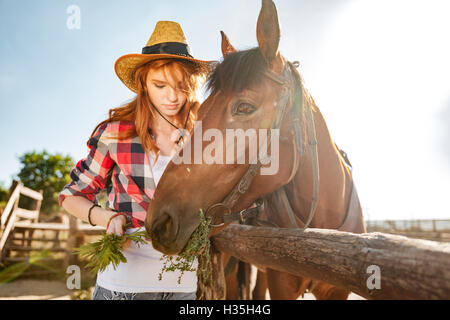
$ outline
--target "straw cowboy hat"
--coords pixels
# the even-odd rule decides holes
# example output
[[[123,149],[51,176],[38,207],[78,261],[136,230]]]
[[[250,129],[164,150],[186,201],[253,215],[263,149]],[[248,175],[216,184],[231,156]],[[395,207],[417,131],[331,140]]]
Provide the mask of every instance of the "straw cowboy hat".
[[[206,61],[194,59],[191,54],[190,48],[183,31],[181,27],[178,23],[170,21],[158,21],[152,34],[146,45],[142,50],[142,54],[129,54],[119,57],[115,64],[115,71],[120,80],[133,92],[137,93],[137,86],[134,80],[134,72],[136,68],[152,60],[167,58],[172,58],[190,61],[194,63],[199,73],[207,72],[215,61]]]

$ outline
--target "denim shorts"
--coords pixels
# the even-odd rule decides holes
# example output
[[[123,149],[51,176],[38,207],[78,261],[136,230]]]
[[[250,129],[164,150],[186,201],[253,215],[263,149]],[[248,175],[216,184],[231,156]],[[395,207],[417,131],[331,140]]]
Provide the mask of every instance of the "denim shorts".
[[[196,300],[196,292],[185,293],[183,292],[156,292],[134,293],[127,293],[112,291],[96,285],[93,294],[92,300]]]

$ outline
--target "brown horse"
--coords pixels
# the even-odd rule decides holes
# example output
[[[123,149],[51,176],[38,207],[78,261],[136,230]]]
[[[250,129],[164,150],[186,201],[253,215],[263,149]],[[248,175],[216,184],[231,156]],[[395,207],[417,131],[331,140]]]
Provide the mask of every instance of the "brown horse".
[[[365,232],[362,212],[353,182],[351,172],[331,138],[324,119],[309,93],[304,89],[302,79],[293,64],[286,61],[279,52],[280,30],[276,8],[272,0],[263,0],[257,24],[258,48],[237,52],[222,32],[222,51],[225,59],[218,64],[208,80],[208,87],[211,93],[201,106],[199,114],[203,131],[211,130],[222,135],[215,135],[214,146],[224,146],[223,154],[203,141],[213,138],[198,137],[198,126],[180,151],[179,156],[189,160],[182,163],[171,162],[160,181],[146,219],[146,228],[151,235],[153,246],[165,254],[177,254],[182,250],[199,223],[199,208],[210,213],[219,220],[211,235],[218,234],[229,222],[225,217],[234,217],[230,212],[245,213],[259,199],[264,199],[264,215],[268,222],[279,227],[304,227],[308,225],[315,228],[337,229],[357,233]],[[322,282],[290,275],[266,268],[265,273],[259,272],[254,298],[263,299],[267,284],[272,299],[295,299],[308,290],[318,299],[347,299],[349,291]],[[235,151],[234,140],[226,138],[228,132],[267,129],[275,129],[268,138],[258,138],[258,156],[265,141],[266,150],[270,145],[270,162],[258,161],[259,167],[251,163],[216,161],[230,150]],[[252,159],[251,144],[251,136],[237,151],[247,159]],[[275,158],[279,161],[274,174],[262,174],[264,168],[269,171]],[[198,156],[198,148],[204,154],[215,161],[202,161]],[[321,184],[318,189],[319,171]]]

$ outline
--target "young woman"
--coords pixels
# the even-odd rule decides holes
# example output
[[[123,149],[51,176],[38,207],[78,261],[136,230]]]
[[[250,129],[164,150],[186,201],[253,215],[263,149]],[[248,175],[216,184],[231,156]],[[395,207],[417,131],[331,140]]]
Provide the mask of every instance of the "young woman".
[[[143,227],[147,210],[159,180],[176,149],[186,138],[183,130],[191,131],[200,105],[196,96],[197,91],[212,62],[197,60],[192,57],[183,32],[178,23],[167,21],[159,21],[149,41],[140,54],[131,54],[120,57],[116,62],[115,69],[118,76],[125,85],[137,95],[131,102],[109,111],[109,118],[97,125],[88,141],[89,153],[87,157],[79,161],[71,173],[72,182],[64,187],[59,196],[59,202],[69,213],[84,221],[107,228],[107,233],[123,234],[126,223],[132,226],[124,232],[133,232]],[[105,271],[98,274],[93,299],[97,300],[114,299],[196,299],[197,279],[195,272],[185,272],[179,285],[178,280],[179,274],[174,272],[164,273],[161,281],[157,278],[162,268],[161,253],[153,249],[151,243],[139,247],[133,242],[128,242],[123,250],[128,263],[120,263],[115,271],[110,265]],[[105,188],[108,195],[107,210],[97,205],[96,193]]]

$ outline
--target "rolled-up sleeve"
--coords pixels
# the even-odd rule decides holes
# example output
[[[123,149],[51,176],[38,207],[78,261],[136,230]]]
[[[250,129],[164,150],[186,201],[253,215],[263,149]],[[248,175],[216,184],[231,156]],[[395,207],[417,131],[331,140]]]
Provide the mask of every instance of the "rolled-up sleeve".
[[[114,165],[114,161],[111,158],[108,146],[108,138],[106,133],[108,125],[108,122],[98,128],[96,132],[88,142],[88,146],[90,150],[86,158],[84,158],[79,161],[71,172],[70,176],[72,180],[71,183],[67,184],[59,194],[58,199],[60,207],[67,196],[82,196],[93,202],[97,203],[96,195],[99,191],[105,188],[107,181],[109,172],[111,171]]]

